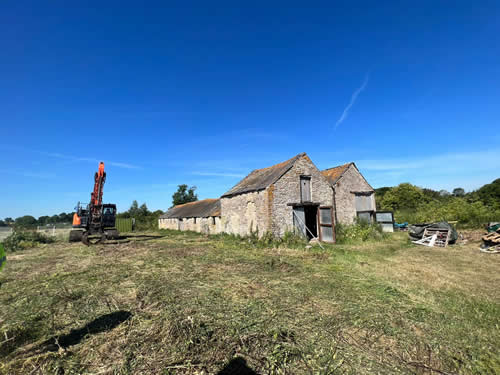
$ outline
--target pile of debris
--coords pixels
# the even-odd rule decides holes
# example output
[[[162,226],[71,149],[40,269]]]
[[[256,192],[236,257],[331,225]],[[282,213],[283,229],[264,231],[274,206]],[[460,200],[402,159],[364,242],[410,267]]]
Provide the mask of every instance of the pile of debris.
[[[480,251],[486,253],[500,253],[500,223],[490,223],[487,228],[488,233],[482,236],[483,243],[480,248]]]
[[[450,244],[454,244],[458,238],[458,233],[452,225],[443,221],[444,222],[415,224],[409,226],[409,235],[413,243],[430,247],[446,247]]]

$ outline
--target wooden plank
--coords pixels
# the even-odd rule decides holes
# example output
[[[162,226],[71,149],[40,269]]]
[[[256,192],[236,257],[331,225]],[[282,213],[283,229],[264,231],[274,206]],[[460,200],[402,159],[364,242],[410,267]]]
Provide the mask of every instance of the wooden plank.
[[[435,246],[442,247],[447,247],[448,245],[450,235],[450,231],[448,229],[432,228],[425,228],[423,237],[426,238],[424,237],[436,236],[436,240],[435,240],[433,245]]]

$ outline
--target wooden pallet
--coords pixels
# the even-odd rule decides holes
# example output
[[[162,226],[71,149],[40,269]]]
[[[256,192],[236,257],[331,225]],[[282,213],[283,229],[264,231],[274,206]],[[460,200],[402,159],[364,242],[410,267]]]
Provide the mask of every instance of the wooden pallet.
[[[425,228],[423,236],[423,238],[435,238],[431,246],[443,247],[447,247],[449,242],[450,234],[450,230],[446,229],[434,228]]]
[[[500,233],[495,232],[491,232],[483,236],[482,239],[485,243],[486,242],[497,244],[500,244]]]

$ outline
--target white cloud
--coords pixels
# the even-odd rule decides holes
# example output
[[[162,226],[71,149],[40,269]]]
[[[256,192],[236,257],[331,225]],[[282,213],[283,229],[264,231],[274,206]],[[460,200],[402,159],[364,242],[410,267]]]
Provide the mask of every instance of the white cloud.
[[[355,90],[351,97],[351,99],[349,103],[335,124],[334,129],[336,129],[347,117],[351,108],[354,104],[357,99],[357,98],[362,91],[364,91],[368,83],[369,79],[369,75],[367,74],[362,84],[359,88]]]

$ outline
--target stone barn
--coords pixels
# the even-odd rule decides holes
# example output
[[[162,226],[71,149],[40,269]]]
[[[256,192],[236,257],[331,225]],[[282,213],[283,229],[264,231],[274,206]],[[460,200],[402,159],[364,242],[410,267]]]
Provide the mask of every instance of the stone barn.
[[[261,236],[268,232],[276,236],[282,236],[288,231],[294,231],[310,238],[317,238],[326,242],[335,242],[335,223],[351,224],[358,218],[373,222],[375,211],[375,196],[374,191],[353,162],[320,171],[304,152],[292,158],[270,167],[255,170],[218,199],[208,199],[176,206],[169,209],[159,220],[159,228],[194,231],[211,234],[223,232],[244,236],[256,233]]]
[[[329,242],[335,242],[333,188],[329,181],[317,168],[306,154],[302,153],[288,160],[270,167],[253,171],[230,190],[220,197],[222,231],[237,234],[244,236],[256,231],[260,236],[269,231],[277,236],[283,236],[285,232],[297,230],[310,238],[317,237],[322,241]]]
[[[206,200],[197,201],[175,206],[171,208],[164,214],[159,217],[159,228],[164,229],[187,230],[210,234],[221,233],[221,205],[219,199],[204,199]]]
[[[334,204],[336,216],[336,221],[345,224],[352,224],[357,217],[361,219],[373,222],[376,208],[374,190],[362,175],[353,161],[343,165],[327,169],[320,172],[329,180],[334,192]]]

